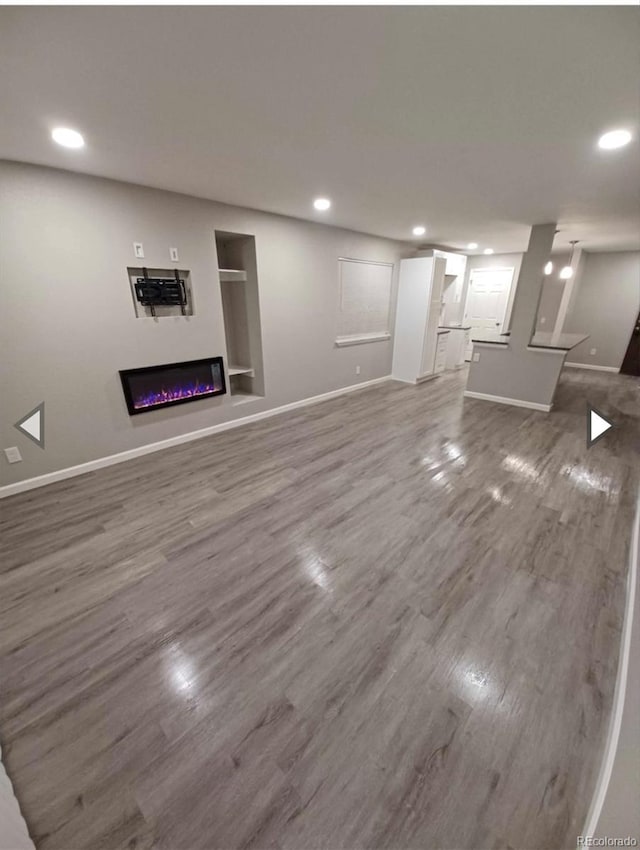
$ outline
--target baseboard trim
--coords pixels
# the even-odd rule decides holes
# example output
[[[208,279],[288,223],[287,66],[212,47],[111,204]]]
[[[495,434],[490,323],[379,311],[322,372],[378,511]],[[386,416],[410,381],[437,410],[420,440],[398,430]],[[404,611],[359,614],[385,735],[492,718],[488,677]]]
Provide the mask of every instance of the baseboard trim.
[[[303,407],[323,402],[362,389],[374,386],[391,380],[391,375],[388,375],[290,403],[173,437],[162,441],[145,445],[69,467],[0,487],[0,499],[4,498],[120,463],[142,456],[196,440]]]
[[[632,536],[629,570],[627,580],[627,594],[620,646],[618,668],[609,727],[605,749],[592,801],[582,833],[583,836],[593,836],[596,832],[606,797],[617,753],[624,711],[629,670],[637,579],[638,561],[640,554],[640,492],[639,490]],[[637,659],[633,663],[640,663]]]
[[[532,402],[525,400],[511,398],[465,390],[463,396],[467,398],[489,401],[502,404],[531,409],[543,412],[550,412],[553,406]]]
[[[566,361],[564,365],[568,367],[575,368],[597,371],[609,372],[614,373],[620,373],[620,367],[603,366],[590,364],[585,364],[576,362],[572,362]]]

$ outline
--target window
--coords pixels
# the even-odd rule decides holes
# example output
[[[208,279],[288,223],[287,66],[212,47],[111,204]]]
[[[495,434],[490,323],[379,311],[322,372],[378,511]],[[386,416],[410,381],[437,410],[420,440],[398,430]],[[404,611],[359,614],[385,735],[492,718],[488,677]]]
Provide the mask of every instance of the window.
[[[340,296],[337,327],[336,345],[342,346],[390,339],[389,320],[393,264],[339,258],[339,284]]]

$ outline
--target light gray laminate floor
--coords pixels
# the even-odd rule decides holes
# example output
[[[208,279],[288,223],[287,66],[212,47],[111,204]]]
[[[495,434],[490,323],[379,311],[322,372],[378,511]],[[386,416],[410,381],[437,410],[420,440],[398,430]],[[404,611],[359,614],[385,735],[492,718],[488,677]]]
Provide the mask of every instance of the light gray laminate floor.
[[[570,848],[581,830],[594,786],[610,712],[623,614],[630,534],[639,480],[640,388],[635,378],[567,371],[552,415],[462,398],[463,372],[417,387],[389,383],[12,498],[1,504],[0,736],[7,766],[33,837],[41,850],[281,848],[285,850],[376,848]],[[619,425],[589,451],[585,445],[585,404],[587,399]]]

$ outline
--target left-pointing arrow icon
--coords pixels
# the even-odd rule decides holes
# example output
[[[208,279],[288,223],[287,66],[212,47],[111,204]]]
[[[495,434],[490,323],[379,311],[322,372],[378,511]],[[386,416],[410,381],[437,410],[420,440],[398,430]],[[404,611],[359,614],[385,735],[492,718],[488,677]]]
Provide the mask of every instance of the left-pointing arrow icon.
[[[42,448],[44,449],[44,402],[42,402],[13,425],[13,426]]]

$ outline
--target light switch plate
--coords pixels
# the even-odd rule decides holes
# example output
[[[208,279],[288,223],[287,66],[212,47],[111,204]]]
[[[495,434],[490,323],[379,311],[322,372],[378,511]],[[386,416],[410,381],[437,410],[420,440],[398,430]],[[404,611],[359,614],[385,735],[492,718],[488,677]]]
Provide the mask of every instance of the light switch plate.
[[[475,352],[473,355],[473,362],[479,362],[480,360],[480,354],[479,352]]]
[[[176,262],[180,261],[179,260],[178,249],[175,247],[170,247],[170,257],[171,261]]]
[[[22,461],[22,457],[20,452],[17,447],[9,447],[4,450],[6,458],[9,463],[16,463]]]
[[[144,252],[143,243],[139,243],[133,242],[134,253],[135,257],[139,259],[144,259]]]
[[[591,348],[590,351],[590,355],[592,356],[596,355],[597,350],[595,349],[597,348]]]

